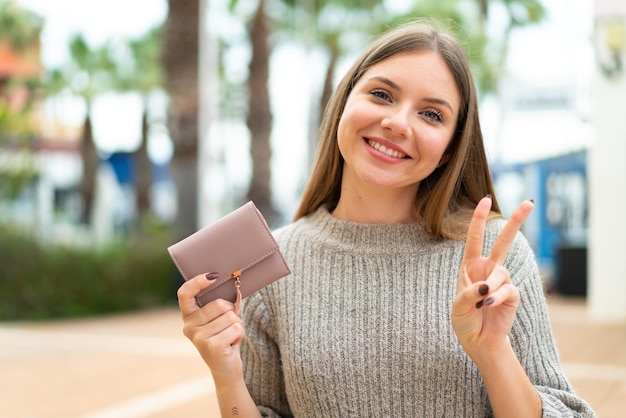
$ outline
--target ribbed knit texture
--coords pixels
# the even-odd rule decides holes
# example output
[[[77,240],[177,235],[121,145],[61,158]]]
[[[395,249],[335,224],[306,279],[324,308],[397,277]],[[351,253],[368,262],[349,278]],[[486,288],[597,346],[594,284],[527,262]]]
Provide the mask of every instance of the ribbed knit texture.
[[[486,391],[476,367],[462,349],[451,327],[450,312],[456,289],[457,275],[464,248],[463,240],[434,241],[419,225],[364,225],[337,220],[323,207],[315,213],[274,232],[293,274],[246,298],[242,310],[247,334],[241,349],[246,383],[262,414],[269,417],[487,417],[492,415]],[[541,282],[533,254],[523,236],[519,234],[504,263],[521,292],[521,302],[510,338],[517,355],[542,397],[544,417],[594,417],[587,404],[575,395],[561,369],[549,325]],[[493,244],[504,221],[491,221],[488,226],[485,240],[486,252]]]

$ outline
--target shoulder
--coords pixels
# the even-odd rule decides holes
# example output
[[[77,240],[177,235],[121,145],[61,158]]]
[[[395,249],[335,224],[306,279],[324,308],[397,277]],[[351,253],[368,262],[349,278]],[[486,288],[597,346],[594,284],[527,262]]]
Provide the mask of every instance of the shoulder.
[[[281,247],[285,245],[295,236],[300,235],[303,231],[303,218],[277,228],[272,231],[274,237],[277,242]]]
[[[280,246],[287,245],[294,239],[299,239],[300,237],[312,234],[315,235],[324,224],[328,223],[328,219],[330,215],[326,209],[322,207],[312,214],[302,217],[290,223],[275,229],[272,232],[276,240]]]

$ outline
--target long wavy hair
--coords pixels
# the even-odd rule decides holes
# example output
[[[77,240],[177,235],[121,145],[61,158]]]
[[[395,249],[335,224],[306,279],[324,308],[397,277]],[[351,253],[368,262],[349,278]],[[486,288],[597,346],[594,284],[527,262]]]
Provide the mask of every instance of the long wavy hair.
[[[456,37],[447,30],[432,22],[414,21],[397,27],[385,33],[371,44],[354,63],[340,82],[329,101],[320,127],[317,153],[310,177],[295,215],[294,221],[315,211],[324,204],[332,211],[339,201],[344,160],[339,150],[337,139],[338,125],[348,97],[356,83],[370,67],[396,54],[425,50],[437,52],[447,64],[454,78],[461,100],[455,132],[445,153],[450,159],[421,182],[415,198],[415,214],[425,228],[437,238],[461,238],[465,235],[473,210],[480,199],[490,193],[493,199],[491,217],[501,216],[488,165],[479,121],[477,95],[473,78],[465,52]]]

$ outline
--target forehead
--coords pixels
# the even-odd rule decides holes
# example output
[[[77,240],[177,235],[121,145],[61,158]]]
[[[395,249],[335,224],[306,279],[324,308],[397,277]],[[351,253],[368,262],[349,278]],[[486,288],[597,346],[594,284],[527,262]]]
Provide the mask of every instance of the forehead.
[[[377,77],[383,77],[388,78],[404,90],[410,91],[415,90],[425,94],[436,94],[440,96],[445,96],[446,100],[452,101],[457,107],[460,102],[459,98],[460,94],[456,81],[448,65],[439,52],[428,50],[416,50],[408,52],[399,53],[384,59],[368,68],[364,73],[357,84],[367,82]]]

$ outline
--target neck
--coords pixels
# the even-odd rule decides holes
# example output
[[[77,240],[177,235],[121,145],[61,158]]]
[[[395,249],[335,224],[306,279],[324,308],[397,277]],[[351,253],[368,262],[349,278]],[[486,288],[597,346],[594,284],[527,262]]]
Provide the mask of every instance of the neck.
[[[381,189],[362,191],[364,190],[346,190],[342,188],[341,196],[337,205],[332,214],[335,218],[353,222],[371,224],[409,224],[418,222],[414,211],[415,194],[416,190],[397,190]]]

